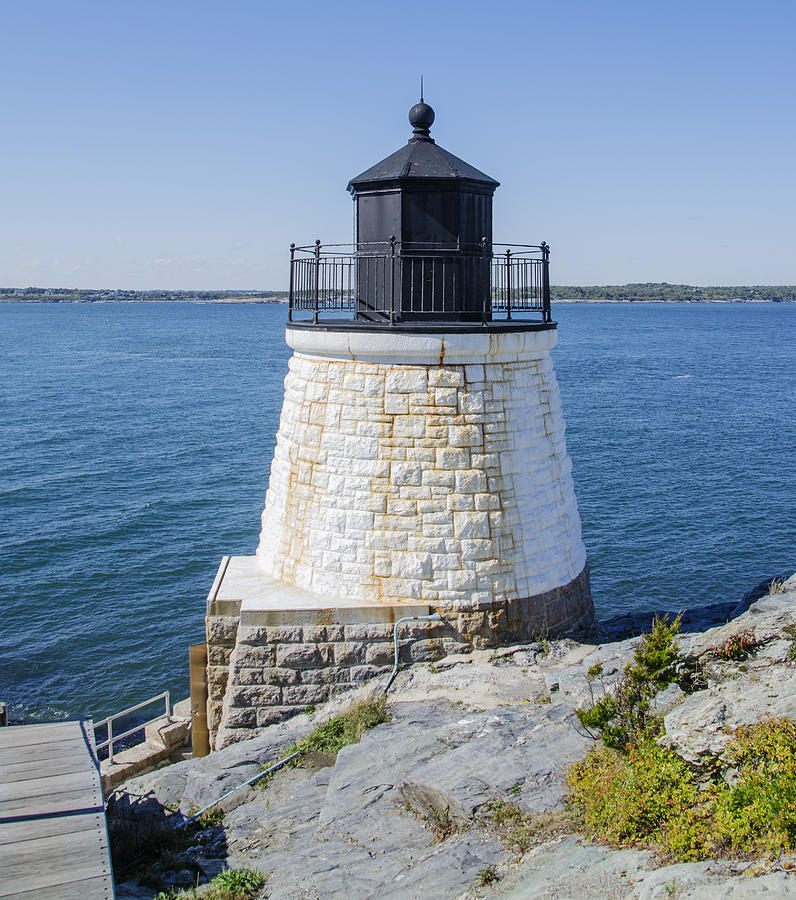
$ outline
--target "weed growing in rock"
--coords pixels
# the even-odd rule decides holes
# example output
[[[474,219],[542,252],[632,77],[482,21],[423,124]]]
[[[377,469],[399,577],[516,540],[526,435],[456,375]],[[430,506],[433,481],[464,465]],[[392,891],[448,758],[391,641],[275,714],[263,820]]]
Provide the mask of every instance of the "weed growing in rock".
[[[442,842],[456,832],[456,825],[450,814],[449,807],[442,810],[438,810],[433,807],[429,807],[429,817],[435,840]]]
[[[365,731],[378,725],[390,721],[390,716],[386,710],[386,698],[382,695],[378,699],[356,703],[345,712],[339,714],[313,730],[307,737],[288,748],[283,755],[287,756],[295,752],[301,754],[290,764],[297,765],[309,753],[317,754],[328,764],[332,763],[341,749],[350,744],[358,743]]]
[[[592,665],[587,671],[587,679],[591,681],[595,680],[598,676],[602,674],[603,670],[602,664],[598,662]]]
[[[613,845],[654,847],[673,858],[685,861],[727,854],[777,854],[796,850],[796,723],[786,719],[765,719],[755,724],[738,729],[725,754],[726,761],[737,769],[738,779],[732,786],[719,779],[704,781],[674,752],[659,747],[648,738],[623,754],[608,746],[599,746],[570,768],[567,779],[570,791],[567,805],[582,828],[592,835]]]
[[[650,713],[650,702],[659,691],[676,680],[675,664],[678,654],[676,638],[680,628],[681,616],[670,622],[668,616],[654,620],[651,632],[643,636],[634,654],[633,661],[626,666],[623,677],[614,694],[605,696],[588,709],[579,708],[575,711],[579,720],[587,729],[599,732],[605,745],[615,749],[624,749],[656,733],[660,727],[659,719]]]
[[[787,651],[787,658],[791,661],[796,661],[796,625],[793,624],[784,626],[783,631],[786,638],[790,640],[790,645]]]
[[[523,854],[533,845],[571,831],[573,826],[572,819],[568,812],[562,811],[529,815],[513,804],[500,799],[494,799],[486,805],[487,816],[508,848],[519,855]]]
[[[153,900],[253,900],[265,885],[267,879],[261,873],[247,869],[236,869],[222,872],[199,890],[194,889],[182,890],[177,889],[159,893]]]
[[[732,660],[739,661],[745,659],[760,645],[754,634],[754,629],[739,632],[731,636],[721,644],[711,648],[713,653],[719,658],[726,660]]]
[[[483,887],[491,885],[500,880],[500,877],[494,865],[490,865],[481,870],[477,875],[474,883],[476,887]]]
[[[217,805],[212,807],[202,814],[195,822],[195,826],[202,829],[211,827],[222,823],[225,817],[225,811]],[[194,806],[189,810],[188,817],[192,816],[199,812],[199,807]]]

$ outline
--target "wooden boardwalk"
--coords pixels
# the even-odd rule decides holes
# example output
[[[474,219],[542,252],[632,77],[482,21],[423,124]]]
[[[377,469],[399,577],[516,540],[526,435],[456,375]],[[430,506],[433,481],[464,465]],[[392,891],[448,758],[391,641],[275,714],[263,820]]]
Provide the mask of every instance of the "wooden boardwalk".
[[[0,728],[0,897],[26,900],[110,900],[114,895],[100,776],[94,750],[93,729],[89,720]]]

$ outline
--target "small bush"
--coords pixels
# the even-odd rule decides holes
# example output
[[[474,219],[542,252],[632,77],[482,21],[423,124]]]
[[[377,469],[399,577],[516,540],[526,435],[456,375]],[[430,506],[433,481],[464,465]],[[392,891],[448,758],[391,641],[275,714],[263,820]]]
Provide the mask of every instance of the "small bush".
[[[586,728],[599,732],[605,745],[614,749],[623,750],[656,734],[659,729],[659,720],[650,713],[650,702],[657,692],[675,681],[676,675],[675,665],[678,653],[676,639],[680,627],[681,615],[671,622],[666,617],[654,619],[651,632],[643,636],[634,654],[633,661],[626,666],[623,677],[613,695],[607,695],[587,709],[577,708],[576,713],[580,721]]]
[[[726,760],[738,769],[738,782],[731,787],[720,780],[703,782],[678,755],[649,741],[622,754],[606,746],[594,748],[586,758],[570,767],[567,778],[569,788],[568,807],[587,833],[615,846],[648,846],[678,860],[696,860],[729,853],[739,855],[791,852],[796,848],[796,724],[787,719],[766,719],[737,731],[726,752]]]
[[[698,790],[692,782],[688,766],[673,753],[648,742],[642,746],[631,748],[625,755],[607,746],[597,747],[583,760],[574,764],[568,772],[569,807],[590,833],[613,845],[633,844],[642,841],[647,842],[656,838],[666,821],[695,806]]]
[[[783,718],[766,718],[754,725],[740,728],[726,754],[728,761],[737,767],[740,780],[719,798],[718,817],[732,846],[739,851],[776,853],[781,850],[790,852],[796,849],[796,722]]]
[[[746,659],[750,654],[759,644],[754,634],[754,629],[739,632],[731,636],[724,642],[711,649],[717,657],[726,660],[731,660],[738,661]]]

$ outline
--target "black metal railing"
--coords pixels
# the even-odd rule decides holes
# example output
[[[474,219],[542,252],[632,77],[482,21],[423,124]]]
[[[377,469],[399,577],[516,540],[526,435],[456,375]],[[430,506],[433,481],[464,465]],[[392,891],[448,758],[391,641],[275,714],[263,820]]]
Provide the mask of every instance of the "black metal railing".
[[[406,321],[441,320],[452,319],[477,324],[495,320],[497,314],[510,321],[515,314],[534,314],[539,321],[551,322],[549,283],[549,248],[547,244],[533,245],[480,244],[470,247],[436,244],[405,244],[392,240],[384,243],[349,245],[322,245],[320,241],[308,246],[291,245],[289,319],[293,321],[295,312],[309,312],[316,324],[322,313],[353,312],[358,320],[395,324]]]

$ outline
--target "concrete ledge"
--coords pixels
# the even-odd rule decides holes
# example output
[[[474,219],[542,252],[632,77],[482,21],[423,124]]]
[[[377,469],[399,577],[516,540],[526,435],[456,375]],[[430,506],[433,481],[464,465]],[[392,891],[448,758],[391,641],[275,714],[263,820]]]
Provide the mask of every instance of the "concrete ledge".
[[[540,330],[430,334],[399,332],[356,332],[340,330],[319,331],[287,326],[286,335],[287,344],[297,352],[311,356],[395,365],[459,365],[476,361],[484,363],[517,362],[546,356],[557,344],[557,332],[555,328]]]
[[[427,615],[431,610],[429,605],[410,601],[403,604],[390,603],[381,605],[348,597],[315,594],[278,581],[261,570],[256,556],[235,556],[224,558],[212,595],[212,606],[219,611],[239,603],[240,623],[248,625],[320,625],[366,623],[392,623],[400,617],[410,615]]]

